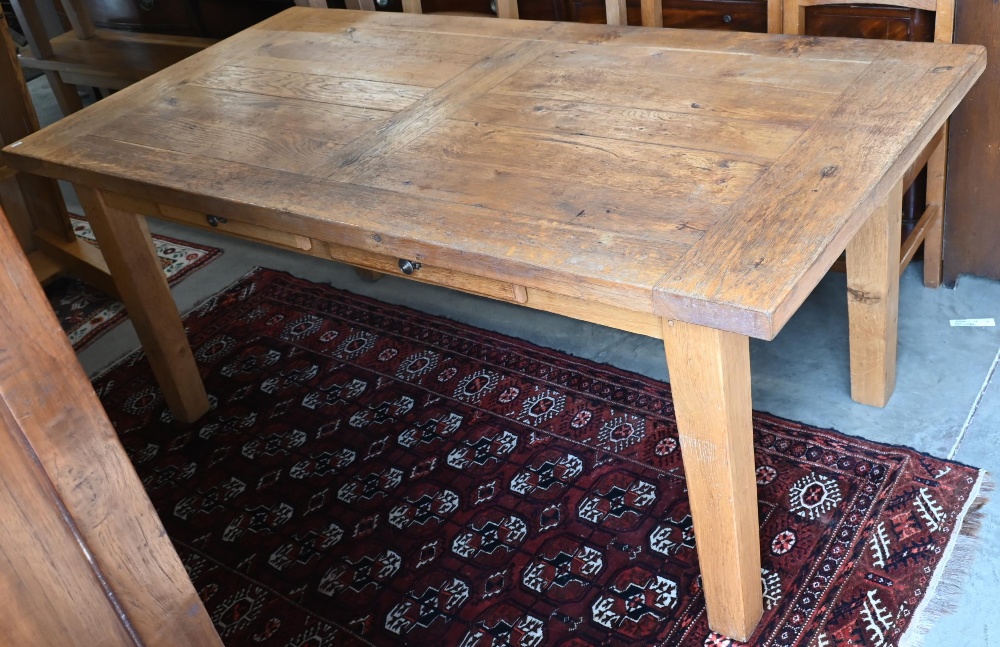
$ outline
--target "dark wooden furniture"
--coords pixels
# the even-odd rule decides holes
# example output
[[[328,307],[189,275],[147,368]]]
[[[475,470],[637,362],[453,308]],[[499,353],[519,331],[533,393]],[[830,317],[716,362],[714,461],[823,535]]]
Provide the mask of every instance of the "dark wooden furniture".
[[[110,294],[117,294],[106,265],[98,249],[77,239],[73,232],[65,204],[57,184],[50,179],[16,172],[0,163],[0,206],[5,210],[22,249],[27,256],[38,280],[43,283],[66,271],[71,271],[89,283]],[[4,20],[0,17],[0,128],[0,144],[11,144],[38,130],[38,122]]]
[[[32,52],[19,57],[24,68],[41,70],[45,73],[65,115],[83,108],[74,86],[80,85],[109,90],[121,89],[203,49],[215,41],[209,39],[98,29],[94,25],[82,0],[60,0],[72,26],[71,30],[53,37],[44,19],[45,8],[41,5],[53,0],[11,0]]]
[[[745,640],[761,615],[760,563],[752,440],[749,337],[774,338],[847,246],[852,398],[882,407],[894,389],[901,182],[985,66],[985,54],[976,47],[639,28],[296,8],[279,15],[2,151],[5,160],[23,169],[74,182],[170,408],[180,420],[193,421],[210,405],[142,216],[208,225],[293,250],[662,338],[667,356],[710,625],[717,631]]]
[[[1000,280],[1000,118],[997,113],[1000,102],[1000,4],[987,0],[959,0],[956,13],[955,42],[985,44],[991,62],[982,78],[955,112],[950,123],[949,182],[945,211],[944,282],[950,285],[956,282],[960,274],[972,274]]]

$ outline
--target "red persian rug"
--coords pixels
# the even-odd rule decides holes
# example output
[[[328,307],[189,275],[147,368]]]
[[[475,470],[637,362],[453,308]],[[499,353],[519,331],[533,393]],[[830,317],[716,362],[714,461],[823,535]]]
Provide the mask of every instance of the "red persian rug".
[[[223,640],[230,645],[391,645],[452,646],[737,645],[708,629],[669,385],[498,335],[259,268],[185,319],[214,407],[195,425],[172,420],[141,354],[131,355],[96,381],[96,387]],[[755,433],[765,612],[752,645],[895,646],[923,611],[981,485],[979,469],[757,413]]]
[[[74,348],[78,351],[88,346],[126,318],[124,307],[119,301],[94,288],[72,277],[60,277],[45,287],[46,294]],[[203,267],[221,255],[221,249],[153,234],[154,245],[169,283],[173,285],[191,273]],[[73,214],[71,219],[76,235],[83,240],[96,246],[94,235],[85,217]]]

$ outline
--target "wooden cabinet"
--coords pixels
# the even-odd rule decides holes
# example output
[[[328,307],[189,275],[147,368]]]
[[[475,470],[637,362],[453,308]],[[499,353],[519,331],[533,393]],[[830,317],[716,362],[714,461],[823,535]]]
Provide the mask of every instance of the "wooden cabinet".
[[[1000,4],[992,0],[959,0],[956,9],[955,42],[986,45],[989,63],[983,75],[954,113],[950,123],[951,132],[948,166],[948,184],[945,207],[944,282],[952,285],[960,274],[972,274],[1000,280],[1000,113]]]

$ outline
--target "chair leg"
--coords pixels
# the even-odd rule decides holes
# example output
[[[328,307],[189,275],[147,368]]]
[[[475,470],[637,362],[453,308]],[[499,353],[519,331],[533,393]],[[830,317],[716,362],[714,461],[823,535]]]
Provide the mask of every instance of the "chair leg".
[[[940,209],[938,217],[929,225],[924,241],[924,286],[932,288],[938,288],[942,282],[943,262],[943,226],[947,155],[947,124],[941,129],[944,135],[927,162],[927,205],[938,205]]]

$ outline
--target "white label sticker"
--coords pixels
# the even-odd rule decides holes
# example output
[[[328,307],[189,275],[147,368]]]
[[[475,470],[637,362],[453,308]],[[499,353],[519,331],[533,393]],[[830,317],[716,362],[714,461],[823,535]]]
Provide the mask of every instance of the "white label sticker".
[[[980,318],[976,319],[956,319],[950,320],[950,325],[953,327],[992,327],[996,325],[994,318]]]

